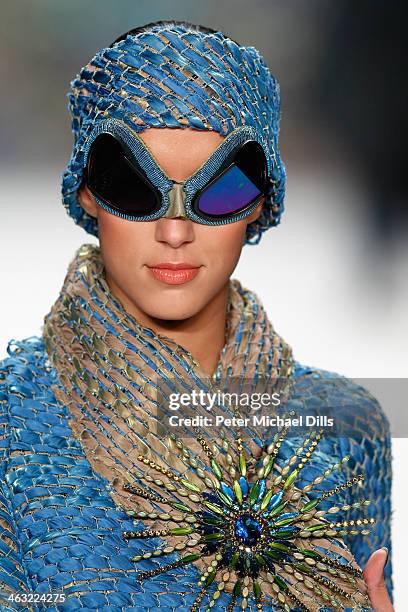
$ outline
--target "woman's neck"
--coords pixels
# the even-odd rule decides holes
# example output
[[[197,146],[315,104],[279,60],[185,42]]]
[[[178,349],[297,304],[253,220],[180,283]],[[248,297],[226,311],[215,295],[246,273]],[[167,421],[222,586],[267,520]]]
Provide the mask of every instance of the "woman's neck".
[[[221,351],[225,344],[226,318],[228,299],[228,283],[222,288],[204,308],[193,316],[182,320],[165,320],[152,317],[138,308],[107,274],[106,281],[111,291],[122,304],[125,310],[133,316],[143,326],[152,328],[156,333],[160,333],[169,337],[191,353],[205,373],[212,376],[217,366]]]

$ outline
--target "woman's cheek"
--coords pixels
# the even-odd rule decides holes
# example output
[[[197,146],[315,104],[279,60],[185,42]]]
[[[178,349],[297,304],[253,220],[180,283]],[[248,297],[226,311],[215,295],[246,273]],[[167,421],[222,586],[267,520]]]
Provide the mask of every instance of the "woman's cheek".
[[[224,231],[220,238],[218,245],[214,248],[214,252],[218,254],[218,258],[225,271],[230,276],[238,263],[242,249],[246,231],[246,224],[242,219],[241,221],[223,226]]]

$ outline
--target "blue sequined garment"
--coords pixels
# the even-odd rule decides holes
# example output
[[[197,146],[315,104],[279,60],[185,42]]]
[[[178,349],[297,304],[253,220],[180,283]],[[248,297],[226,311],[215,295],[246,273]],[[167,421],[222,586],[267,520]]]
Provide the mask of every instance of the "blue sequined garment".
[[[20,609],[18,604],[8,605],[6,599],[10,592],[46,593],[63,591],[67,598],[65,602],[46,609],[68,611],[94,609],[110,611],[129,610],[188,610],[194,600],[199,573],[194,567],[178,568],[144,583],[135,581],[135,566],[130,560],[141,545],[139,540],[123,541],[122,532],[134,528],[134,524],[124,512],[116,507],[111,497],[108,481],[92,469],[80,441],[74,437],[68,422],[69,414],[67,408],[56,400],[51,388],[56,379],[56,371],[49,365],[42,338],[35,337],[19,342],[11,342],[8,348],[9,356],[1,363],[0,374],[0,471],[0,593],[4,591],[1,610]],[[360,439],[330,438],[323,440],[315,460],[302,475],[302,481],[306,483],[336,458],[351,454],[350,469],[365,472],[364,496],[373,501],[366,514],[376,517],[377,523],[369,536],[351,538],[346,541],[359,564],[364,566],[371,552],[382,546],[390,548],[390,514],[391,456],[388,424],[379,406],[366,391],[345,378],[295,364],[294,377],[300,393],[318,399],[330,380],[332,399],[337,406],[352,401],[356,409],[355,416],[361,435]],[[391,593],[391,561],[385,570],[388,589]],[[157,546],[157,540],[143,543],[143,548]],[[338,484],[339,475],[332,474],[331,486]],[[223,609],[224,593],[218,601],[218,609]],[[161,560],[148,560],[148,568]],[[349,504],[353,502],[353,493],[349,489]],[[272,606],[264,606],[264,610],[274,610]],[[31,609],[44,609],[38,604]]]

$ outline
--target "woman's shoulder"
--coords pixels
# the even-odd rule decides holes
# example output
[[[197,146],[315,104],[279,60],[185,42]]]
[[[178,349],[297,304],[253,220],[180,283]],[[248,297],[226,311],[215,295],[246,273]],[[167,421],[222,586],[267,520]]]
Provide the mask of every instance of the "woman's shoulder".
[[[44,341],[41,336],[33,336],[20,340],[13,339],[8,342],[6,350],[6,356],[0,360],[0,386],[3,392],[19,392],[23,395],[30,396],[30,385],[41,384],[41,380],[35,381],[45,373],[43,372],[50,371],[51,368],[45,348]]]
[[[51,383],[52,385],[51,373],[52,369],[45,348],[43,338],[39,336],[32,336],[21,340],[10,340],[7,346],[6,357],[0,360],[0,420],[5,438],[8,431],[8,426],[13,418],[21,412],[21,418],[23,423],[24,412],[34,403],[52,398]]]
[[[295,362],[293,373],[293,398],[302,402],[304,407],[313,409],[324,410],[327,415],[333,417],[340,429],[338,433],[348,435],[352,435],[360,433],[382,435],[388,437],[390,433],[389,421],[381,405],[374,395],[366,388],[367,380],[354,379],[335,372]]]

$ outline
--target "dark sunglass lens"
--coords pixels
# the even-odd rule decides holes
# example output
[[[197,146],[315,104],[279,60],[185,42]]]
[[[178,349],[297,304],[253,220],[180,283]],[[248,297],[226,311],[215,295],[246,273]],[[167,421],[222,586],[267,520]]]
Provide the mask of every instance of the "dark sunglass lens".
[[[249,179],[258,187],[261,192],[264,192],[266,184],[267,172],[267,165],[264,151],[261,145],[255,141],[248,141],[236,151],[233,161]]]
[[[113,136],[109,134],[100,134],[92,144],[89,155],[87,169],[87,178],[88,186],[94,194],[116,210],[125,214],[140,216],[150,214],[160,209],[160,198],[154,189],[128,159],[120,142]]]

